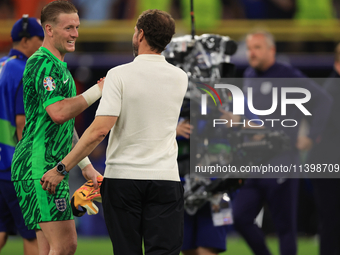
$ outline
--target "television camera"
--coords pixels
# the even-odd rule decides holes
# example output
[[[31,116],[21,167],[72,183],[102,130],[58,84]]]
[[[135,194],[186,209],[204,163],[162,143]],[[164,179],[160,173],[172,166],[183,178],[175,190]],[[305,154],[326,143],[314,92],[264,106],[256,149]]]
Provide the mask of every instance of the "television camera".
[[[224,78],[231,78],[235,76],[235,65],[231,63],[231,56],[237,51],[237,44],[227,36],[212,34],[204,34],[199,36],[195,35],[185,35],[172,39],[163,53],[167,61],[180,68],[188,74],[189,82],[188,90],[182,106],[181,117],[191,121],[195,131],[201,133],[191,136],[191,156],[200,156],[202,165],[210,165],[214,164],[225,165],[231,164],[236,166],[245,165],[254,165],[264,163],[272,157],[290,148],[289,139],[284,132],[267,129],[230,129],[226,132],[225,127],[217,129],[212,134],[192,121],[200,112],[202,90],[198,89],[197,84],[206,84],[212,87]],[[189,214],[193,214],[208,201],[212,201],[217,193],[230,193],[240,187],[244,182],[246,177],[235,176],[228,174],[220,178],[210,179],[205,176],[189,174],[190,164],[190,158],[189,153],[178,157],[180,175],[185,178],[185,209]],[[223,110],[230,111],[232,98],[226,89],[222,89],[221,98]],[[213,118],[222,114],[211,101],[208,105],[210,113],[207,117]],[[252,137],[260,134],[262,138],[256,141]]]

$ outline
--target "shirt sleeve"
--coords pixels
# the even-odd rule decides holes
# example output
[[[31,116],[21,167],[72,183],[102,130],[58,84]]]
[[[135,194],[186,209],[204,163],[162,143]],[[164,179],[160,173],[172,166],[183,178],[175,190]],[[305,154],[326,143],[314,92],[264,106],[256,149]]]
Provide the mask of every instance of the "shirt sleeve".
[[[38,75],[37,74],[36,83],[36,90],[42,103],[44,108],[58,101],[60,101],[64,99],[63,86],[63,82],[59,75],[57,71],[58,71],[56,67],[52,64],[51,68],[46,68],[45,70],[49,69],[51,71],[47,72],[43,72]]]
[[[23,100],[23,87],[22,80],[21,80],[19,85],[18,86],[15,97],[15,115],[21,115],[25,114]]]
[[[96,116],[119,116],[121,111],[122,105],[122,92],[123,94],[122,82],[118,75],[114,71],[114,69],[111,69],[108,73],[105,80],[103,89],[102,93],[102,97],[99,104],[96,114]]]

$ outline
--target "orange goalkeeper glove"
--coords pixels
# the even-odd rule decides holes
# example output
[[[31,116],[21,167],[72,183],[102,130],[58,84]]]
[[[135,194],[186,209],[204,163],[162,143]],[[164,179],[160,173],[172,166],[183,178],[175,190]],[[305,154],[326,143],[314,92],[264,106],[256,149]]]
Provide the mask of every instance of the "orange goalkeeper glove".
[[[97,206],[93,203],[93,201],[102,202],[102,200],[100,192],[100,187],[102,183],[103,179],[103,176],[99,175],[101,176],[97,176],[98,185],[98,189],[94,189],[94,186],[92,180],[87,181],[87,182],[74,192],[74,193],[71,199],[71,204],[73,215],[79,217],[83,216],[86,212],[86,210],[89,215],[97,214],[99,210]],[[80,207],[82,210],[77,209]]]

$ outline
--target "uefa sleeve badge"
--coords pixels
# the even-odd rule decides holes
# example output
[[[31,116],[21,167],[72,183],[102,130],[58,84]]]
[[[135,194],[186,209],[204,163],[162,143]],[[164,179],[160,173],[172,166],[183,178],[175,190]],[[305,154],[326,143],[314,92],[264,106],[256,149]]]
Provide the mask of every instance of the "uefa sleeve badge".
[[[44,86],[47,91],[53,91],[55,89],[56,85],[54,79],[50,76],[48,76],[44,78],[43,83]]]

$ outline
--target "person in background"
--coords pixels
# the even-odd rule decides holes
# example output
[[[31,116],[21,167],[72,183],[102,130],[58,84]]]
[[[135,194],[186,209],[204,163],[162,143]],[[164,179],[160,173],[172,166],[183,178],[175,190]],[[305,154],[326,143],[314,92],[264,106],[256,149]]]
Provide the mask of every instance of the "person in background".
[[[40,23],[36,18],[30,18],[26,15],[14,23],[11,34],[13,45],[8,55],[0,59],[0,128],[1,132],[0,139],[0,231],[0,252],[7,240],[9,234],[14,234],[17,230],[23,238],[25,255],[31,255],[38,254],[38,248],[35,230],[29,230],[25,224],[13,184],[11,180],[11,164],[14,152],[15,146],[22,137],[22,133],[25,123],[25,114],[23,100],[23,92],[22,77],[27,59],[41,46],[44,37],[44,33]]]
[[[222,198],[221,194],[228,192],[231,196],[234,190],[240,187],[232,184],[233,180],[225,179],[220,185],[219,193],[214,194],[211,198],[195,212],[184,210],[184,236],[182,250],[183,255],[216,255],[227,250],[227,240],[228,224],[220,225],[213,222],[213,212],[219,210]],[[189,118],[182,118],[179,122],[176,131],[177,138],[180,151],[178,161],[180,176],[186,192],[194,186],[188,187],[185,181],[194,182],[195,175],[192,175],[188,178],[190,171],[190,136],[194,127],[190,123]],[[232,96],[230,95],[227,110],[221,108],[217,111],[220,115],[220,119],[228,120],[228,124],[221,128],[222,137],[210,140],[209,143],[226,147],[229,142],[227,138],[228,133],[234,131],[230,126],[230,122],[237,123],[241,122],[241,115],[233,115],[232,110]],[[259,119],[255,114],[251,113],[245,100],[245,115],[243,117],[248,120]],[[254,120],[249,127],[246,123],[244,127],[234,124],[233,127],[237,127],[243,129],[257,128],[258,123]],[[213,182],[215,178],[209,179]]]
[[[75,253],[77,242],[77,236],[70,203],[68,177],[65,171],[60,170],[60,174],[65,177],[63,181],[57,188],[57,194],[52,195],[42,189],[39,183],[41,178],[46,171],[59,162],[71,150],[72,144],[77,143],[77,136],[74,130],[74,118],[101,97],[101,92],[103,84],[103,80],[80,95],[76,96],[76,88],[73,78],[64,61],[65,54],[75,50],[75,43],[78,37],[79,18],[77,10],[71,2],[58,0],[50,3],[41,10],[41,21],[45,36],[42,46],[27,60],[23,77],[24,103],[26,122],[22,138],[16,146],[12,161],[11,176],[27,228],[36,231],[40,255],[71,255]],[[88,158],[83,157],[78,165],[82,170],[83,176],[87,179],[92,179],[95,187],[98,188],[97,178],[99,174],[93,167]]]
[[[281,255],[295,255],[297,251],[296,239],[297,225],[296,221],[297,215],[297,207],[298,179],[291,178],[283,176],[279,178],[248,178],[235,197],[233,204],[234,220],[234,227],[245,239],[255,255],[267,255],[271,254],[266,245],[264,235],[260,228],[253,222],[259,213],[265,203],[267,203],[279,238]],[[305,78],[305,76],[298,70],[290,66],[276,62],[275,56],[276,52],[274,38],[270,33],[263,31],[257,31],[247,35],[246,39],[247,49],[247,55],[250,67],[244,71],[245,83],[243,89],[247,98],[247,88],[251,87],[253,91],[253,105],[255,109],[269,109],[272,102],[272,86],[278,87],[278,91],[282,87],[287,86],[283,79],[276,79],[274,84],[265,80],[274,81],[270,78]],[[298,136],[299,127],[283,128],[280,124],[273,127],[274,130],[282,130],[289,136],[291,145],[290,150],[281,153],[265,163],[274,166],[299,164],[299,151],[307,151],[311,149],[313,145],[318,142],[323,130],[331,109],[331,98],[325,90],[317,84],[311,82],[303,85],[309,90],[312,95],[307,107],[311,110],[312,117],[309,134],[306,136]],[[296,107],[292,107],[288,109],[285,119],[295,119],[299,124],[304,116],[300,110]],[[258,117],[264,121],[267,119],[281,119],[280,111],[277,110],[271,114]]]

